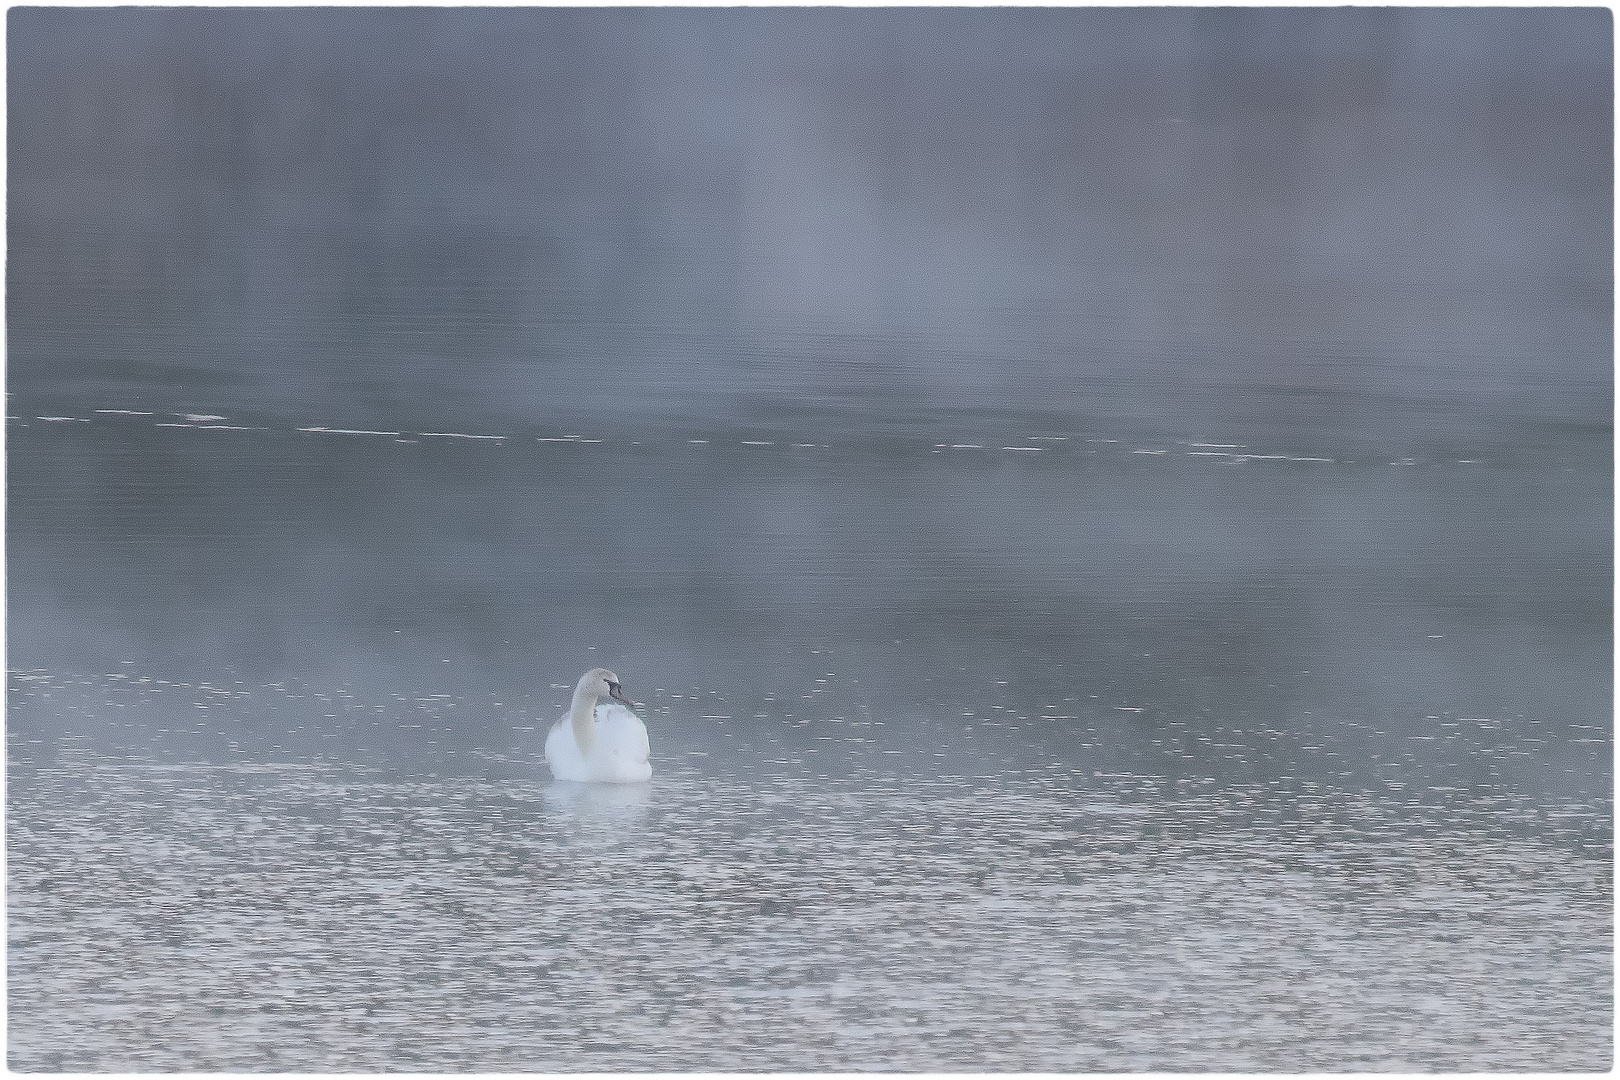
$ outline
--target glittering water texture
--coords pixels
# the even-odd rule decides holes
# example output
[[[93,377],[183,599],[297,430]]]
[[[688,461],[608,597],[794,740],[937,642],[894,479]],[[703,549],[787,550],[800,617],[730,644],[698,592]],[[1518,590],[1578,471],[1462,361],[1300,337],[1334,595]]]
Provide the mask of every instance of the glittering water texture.
[[[652,783],[621,788],[553,783],[534,757],[473,750],[454,769],[401,769],[304,760],[217,765],[108,757],[69,742],[51,753],[13,752],[9,823],[11,1067],[26,1070],[349,1070],[984,1069],[1605,1069],[1610,1059],[1612,847],[1600,816],[1474,791],[1446,802],[1304,784],[1222,784],[1046,767],[931,776],[905,770],[840,778],[764,771],[724,758],[662,764]]]

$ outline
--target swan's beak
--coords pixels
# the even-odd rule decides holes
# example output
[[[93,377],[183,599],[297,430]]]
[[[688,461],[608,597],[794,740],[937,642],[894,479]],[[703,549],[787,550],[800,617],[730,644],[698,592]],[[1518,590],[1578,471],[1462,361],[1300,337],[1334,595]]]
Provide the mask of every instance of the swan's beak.
[[[634,709],[634,703],[629,700],[622,692],[621,688],[616,684],[609,687],[609,693],[610,697],[626,706],[627,708]]]

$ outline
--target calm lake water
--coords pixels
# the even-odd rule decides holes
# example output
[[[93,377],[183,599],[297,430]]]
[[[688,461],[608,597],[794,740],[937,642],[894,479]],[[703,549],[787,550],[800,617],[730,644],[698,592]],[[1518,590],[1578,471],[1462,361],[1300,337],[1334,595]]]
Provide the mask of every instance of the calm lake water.
[[[1612,778],[1602,436],[1549,430],[1544,446],[1343,456],[1333,445],[1225,447],[1070,431],[857,443],[707,431],[618,441],[511,433],[503,440],[336,434],[89,412],[85,419],[12,422],[9,766],[10,1064],[19,1069],[659,1070],[664,1069],[1606,1069],[1612,1050]],[[649,722],[656,774],[650,785],[607,790],[551,782],[540,748],[579,671],[598,660],[614,665]]]
[[[1613,18],[1590,9],[15,9],[7,12],[7,1063],[15,1070],[1606,1070],[1613,1064]],[[541,748],[583,670],[611,666],[649,724],[654,779],[627,790],[576,789],[549,779]]]

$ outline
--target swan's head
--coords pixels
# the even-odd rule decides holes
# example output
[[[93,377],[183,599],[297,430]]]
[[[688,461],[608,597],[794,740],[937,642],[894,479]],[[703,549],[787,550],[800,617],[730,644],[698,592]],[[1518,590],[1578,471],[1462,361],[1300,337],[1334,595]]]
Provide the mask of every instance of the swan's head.
[[[619,702],[629,708],[633,708],[633,704],[623,693],[617,676],[610,670],[603,668],[594,668],[583,675],[579,683],[577,692],[584,692],[593,698],[608,697]]]

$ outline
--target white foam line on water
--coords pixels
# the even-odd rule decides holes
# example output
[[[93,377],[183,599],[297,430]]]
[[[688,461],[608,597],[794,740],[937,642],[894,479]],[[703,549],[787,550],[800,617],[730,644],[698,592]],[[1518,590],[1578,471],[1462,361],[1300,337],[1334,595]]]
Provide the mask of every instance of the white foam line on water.
[[[1238,452],[1245,444],[1194,442],[1185,445],[1195,448],[1183,451],[1190,456],[1224,457],[1237,461],[1283,461],[1335,463],[1336,459],[1316,456]],[[216,414],[170,413],[185,420],[158,421],[154,426],[168,428],[194,428],[198,430],[265,431],[267,427],[218,423],[227,418]],[[296,428],[299,433],[387,437],[401,443],[415,442],[400,431],[305,426]],[[495,442],[505,441],[510,436],[457,432],[435,431],[414,433],[417,437],[462,439]],[[534,440],[540,443],[578,443],[584,445],[601,445],[606,439],[586,439],[577,433],[560,436],[541,436]],[[783,445],[801,449],[828,448],[828,444],[800,442],[782,444],[772,440],[740,440],[740,445],[754,447],[772,447]],[[105,408],[93,410],[97,415],[143,417],[155,416],[153,411]],[[75,416],[39,415],[36,420],[53,423],[90,423],[89,419]],[[935,443],[934,452],[949,449],[987,449],[984,443]],[[1049,447],[1037,445],[1006,445],[998,448],[1006,452],[1038,452]],[[1060,443],[1070,441],[1071,436],[1029,435],[1028,442]],[[1155,456],[1167,454],[1167,449],[1133,449],[1132,454]],[[686,439],[690,446],[710,445],[711,439]],[[1118,444],[1115,439],[1087,438],[1088,443]],[[1460,459],[1457,464],[1477,464],[1479,459]],[[1390,463],[1404,465],[1416,464],[1411,458]]]
[[[1240,459],[1249,460],[1274,460],[1304,462],[1310,462],[1333,463],[1335,459],[1309,456],[1298,456],[1282,454],[1239,454],[1234,456]]]

